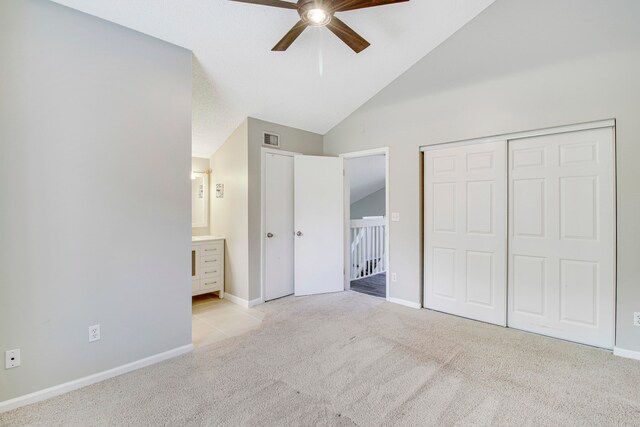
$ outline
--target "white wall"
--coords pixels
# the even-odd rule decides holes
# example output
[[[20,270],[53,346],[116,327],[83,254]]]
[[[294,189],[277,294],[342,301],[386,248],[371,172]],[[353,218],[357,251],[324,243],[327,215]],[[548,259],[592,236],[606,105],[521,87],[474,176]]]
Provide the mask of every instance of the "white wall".
[[[246,300],[249,296],[248,287],[248,273],[249,269],[248,258],[248,157],[248,123],[246,119],[234,132],[224,144],[214,154],[211,159],[212,174],[210,178],[211,191],[211,234],[225,238],[225,292]],[[216,198],[215,188],[218,183],[224,184],[224,198]]]
[[[640,95],[640,3],[636,0],[498,0],[475,19],[328,133],[325,137],[325,154],[335,154],[386,146],[390,146],[390,211],[401,212],[401,222],[391,222],[390,272],[397,272],[398,283],[391,283],[390,296],[419,304],[421,300],[422,249],[421,244],[421,169],[419,147],[425,145],[610,118],[617,118],[618,206],[618,303],[617,346],[640,352],[640,328],[632,325],[633,311],[640,311],[640,220],[640,193],[637,188],[640,181]]]
[[[261,297],[260,267],[261,261],[261,182],[262,175],[261,166],[261,152],[263,137],[263,132],[270,132],[280,135],[280,149],[307,155],[323,155],[323,139],[321,135],[281,125],[252,118],[249,118],[248,138],[249,150],[249,255],[249,289],[250,301]]]
[[[365,216],[384,216],[385,214],[386,205],[385,198],[386,188],[382,188],[355,202],[350,204],[350,219],[361,219]]]
[[[0,401],[6,400],[112,368],[191,343],[190,256],[190,192],[189,174],[191,145],[191,52],[45,0],[4,0],[0,4],[0,218],[0,351],[21,348],[22,366],[9,370],[0,367]],[[88,343],[88,325],[101,324],[102,340]]]
[[[192,157],[191,162],[191,171],[196,172],[205,172],[210,169],[210,159],[204,158]],[[209,209],[209,226],[205,227],[198,227],[192,228],[192,236],[199,236],[210,235],[211,217],[211,209]],[[209,175],[209,198],[213,193],[211,191],[211,180]]]

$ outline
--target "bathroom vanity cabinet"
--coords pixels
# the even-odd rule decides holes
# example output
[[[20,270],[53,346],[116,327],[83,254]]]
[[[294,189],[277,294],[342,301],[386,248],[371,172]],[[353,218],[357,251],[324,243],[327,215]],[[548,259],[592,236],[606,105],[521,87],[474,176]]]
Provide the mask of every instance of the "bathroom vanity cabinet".
[[[192,295],[199,295],[208,293],[219,292],[219,297],[224,299],[224,239],[212,236],[200,236],[192,238],[192,251],[191,258],[192,280]]]

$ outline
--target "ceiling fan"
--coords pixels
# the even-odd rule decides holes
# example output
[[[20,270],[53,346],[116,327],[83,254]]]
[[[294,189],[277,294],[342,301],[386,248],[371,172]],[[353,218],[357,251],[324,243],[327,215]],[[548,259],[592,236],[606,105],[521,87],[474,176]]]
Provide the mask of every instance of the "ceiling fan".
[[[320,27],[325,26],[357,53],[367,48],[370,44],[342,21],[334,16],[335,13],[359,9],[405,2],[410,0],[299,0],[295,3],[281,0],[230,0],[232,1],[270,6],[288,9],[296,9],[301,19],[293,27],[275,46],[271,51],[285,51],[308,26]]]

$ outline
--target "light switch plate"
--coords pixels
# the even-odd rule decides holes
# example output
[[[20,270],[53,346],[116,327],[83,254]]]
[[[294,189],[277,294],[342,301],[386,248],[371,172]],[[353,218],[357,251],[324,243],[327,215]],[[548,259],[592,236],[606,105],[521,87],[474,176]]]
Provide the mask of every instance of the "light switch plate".
[[[640,312],[634,312],[634,326],[640,326]]]
[[[400,213],[398,212],[392,212],[391,217],[391,221],[395,222],[399,222],[400,220]]]

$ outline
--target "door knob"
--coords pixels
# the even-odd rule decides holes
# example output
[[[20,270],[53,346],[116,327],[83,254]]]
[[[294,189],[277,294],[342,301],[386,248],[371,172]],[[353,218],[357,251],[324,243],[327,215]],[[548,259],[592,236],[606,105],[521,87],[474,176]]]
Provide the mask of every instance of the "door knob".
[[[296,235],[299,237],[303,235],[304,234],[300,231],[297,231]]]
[[[274,234],[270,232],[268,232],[267,235],[268,238],[270,238],[274,237]]]

